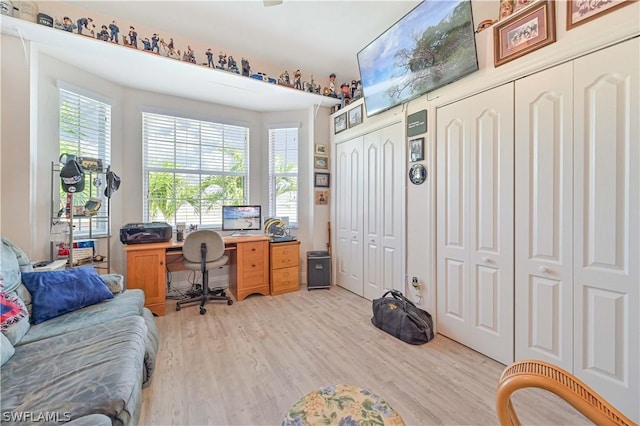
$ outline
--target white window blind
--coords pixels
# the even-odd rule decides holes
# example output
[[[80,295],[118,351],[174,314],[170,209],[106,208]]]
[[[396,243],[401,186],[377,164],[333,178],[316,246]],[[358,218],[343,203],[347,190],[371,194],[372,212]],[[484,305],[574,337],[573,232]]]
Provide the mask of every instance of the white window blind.
[[[290,226],[294,227],[298,226],[298,128],[275,128],[269,130],[269,216],[282,218],[288,217]]]
[[[149,113],[143,113],[143,176],[145,196],[144,201],[145,219],[149,221],[165,221],[176,227],[176,223],[194,224],[207,227],[221,227],[222,219],[222,206],[246,204],[249,192],[248,184],[249,157],[248,153],[249,141],[249,129],[244,127]]]
[[[105,165],[110,164],[111,152],[111,105],[64,89],[59,89],[59,128],[60,154],[71,154],[77,156],[83,156],[102,159]],[[91,221],[82,219],[75,223],[76,227],[74,234],[81,238],[88,233],[89,226],[93,226],[92,235],[99,235],[108,233],[107,221]],[[102,199],[104,206],[106,201],[103,191],[99,191],[99,186],[85,182],[85,188],[83,192],[74,194],[74,205],[83,205],[91,197],[97,197]],[[61,200],[66,199],[66,194],[61,192]]]

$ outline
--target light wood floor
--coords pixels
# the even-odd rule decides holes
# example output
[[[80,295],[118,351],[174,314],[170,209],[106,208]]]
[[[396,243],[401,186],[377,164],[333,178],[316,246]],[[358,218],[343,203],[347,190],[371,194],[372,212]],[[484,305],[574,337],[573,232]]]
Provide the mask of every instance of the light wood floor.
[[[197,306],[185,307],[179,312],[175,312],[175,302],[168,302],[167,315],[156,319],[162,337],[152,384],[144,391],[140,425],[278,425],[291,405],[307,392],[329,384],[349,384],[363,387],[383,397],[398,411],[408,425],[455,424],[497,424],[494,401],[496,385],[504,366],[441,335],[425,345],[411,346],[371,326],[371,303],[335,285],[331,290],[307,290],[276,296],[253,296],[231,306],[218,302],[210,303],[204,316],[199,315]],[[589,424],[585,419],[556,397],[539,390],[523,390],[513,399],[522,421],[528,424]]]

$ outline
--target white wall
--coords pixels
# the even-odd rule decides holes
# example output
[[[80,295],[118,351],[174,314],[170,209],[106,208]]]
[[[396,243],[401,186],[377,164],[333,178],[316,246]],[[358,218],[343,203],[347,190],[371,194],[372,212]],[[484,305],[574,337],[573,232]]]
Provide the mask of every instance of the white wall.
[[[123,87],[75,68],[50,56],[27,42],[26,46],[34,51],[29,57],[24,56],[20,40],[14,37],[2,35],[2,138],[4,142],[1,146],[2,162],[1,233],[24,248],[32,259],[45,259],[49,257],[51,194],[51,162],[58,159],[59,151],[58,81],[62,81],[86,93],[99,97],[112,105],[112,169],[123,179],[120,188],[112,198],[112,271],[122,273],[126,271],[124,255],[118,236],[119,228],[126,223],[143,221],[143,212],[141,111],[150,111],[226,123],[247,125],[250,129],[250,202],[267,205],[268,142],[267,127],[273,123],[300,123],[301,158],[311,157],[309,161],[301,161],[301,224],[298,233],[306,250],[324,249],[324,242],[315,240],[313,229],[316,216],[313,205],[308,202],[310,195],[305,192],[312,175],[312,148],[315,136],[328,139],[328,128],[316,128],[315,119],[326,126],[329,110],[325,108],[273,113],[262,113]],[[30,93],[35,101],[29,103]]]

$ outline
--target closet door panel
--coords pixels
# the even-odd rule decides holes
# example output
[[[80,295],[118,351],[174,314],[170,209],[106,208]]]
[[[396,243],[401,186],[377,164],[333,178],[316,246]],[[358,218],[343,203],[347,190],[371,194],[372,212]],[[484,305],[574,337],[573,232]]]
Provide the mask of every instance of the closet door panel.
[[[336,256],[337,262],[336,283],[341,286],[361,296],[363,292],[363,202],[363,178],[362,137],[361,137],[336,145],[336,203],[337,235],[338,239]]]
[[[639,140],[640,92],[639,85],[640,41],[635,39],[575,60],[576,73],[574,83],[576,112],[574,126],[575,148],[574,166],[575,246],[574,286],[575,308],[575,344],[574,373],[630,417],[638,421],[640,412],[637,396],[640,392],[640,316],[640,206],[640,153]]]
[[[573,63],[567,63],[539,73],[516,82],[515,91],[515,304],[515,359],[533,358],[548,361],[569,371],[573,370],[573,213],[572,208],[573,186],[573,148],[572,144],[573,102]]]
[[[365,166],[363,171],[364,183],[363,193],[364,201],[364,244],[365,248],[364,259],[364,285],[363,296],[370,300],[380,296],[382,287],[381,266],[381,248],[380,227],[382,211],[381,206],[381,169],[380,165],[382,154],[380,146],[380,134],[377,130],[364,136],[364,148]]]
[[[382,249],[381,251],[382,283],[378,297],[385,291],[389,289],[404,290],[404,246],[405,224],[405,184],[406,180],[405,173],[406,146],[403,122],[380,129],[380,147],[382,154],[380,166],[380,178],[381,195],[379,209],[382,213],[379,232]]]
[[[513,269],[513,192],[514,154],[513,117],[513,84],[508,84],[475,96],[472,104],[468,106],[470,117],[470,143],[469,180],[474,183],[469,192],[469,203],[471,214],[469,223],[470,249],[469,269],[470,274],[469,296],[471,301],[469,315],[471,320],[470,341],[473,348],[505,364],[513,362],[513,298],[514,292]]]
[[[469,296],[468,285],[468,259],[469,255],[468,236],[469,211],[468,206],[468,175],[467,171],[469,146],[467,108],[460,102],[437,109],[437,253],[437,319],[439,332],[464,344],[468,344],[468,311]]]

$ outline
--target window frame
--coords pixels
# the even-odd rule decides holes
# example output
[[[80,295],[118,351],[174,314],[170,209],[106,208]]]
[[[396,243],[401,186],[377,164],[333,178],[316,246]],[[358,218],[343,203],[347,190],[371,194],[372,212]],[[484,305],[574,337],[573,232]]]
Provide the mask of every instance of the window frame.
[[[168,173],[175,189],[169,203],[174,205],[172,216],[166,216],[161,212],[163,219],[175,228],[179,225],[196,225],[200,228],[221,229],[221,211],[210,215],[203,215],[203,205],[208,201],[201,187],[197,189],[198,196],[190,200],[197,203],[197,208],[178,194],[181,185],[178,181],[183,178],[192,180],[191,185],[202,185],[204,179],[222,177],[223,182],[238,176],[242,179],[242,200],[238,197],[231,199],[223,198],[215,202],[212,207],[218,204],[246,204],[249,199],[250,181],[250,126],[245,123],[228,123],[223,121],[180,115],[171,112],[150,110],[143,110],[141,114],[142,136],[142,151],[143,216],[145,221],[158,220],[156,216],[152,218],[152,200],[160,201],[163,197],[151,198],[151,173]],[[165,167],[150,164],[150,156],[159,156],[160,148],[150,153],[149,144],[154,142],[163,143],[166,148],[172,147],[171,158],[173,166]],[[235,142],[243,145],[240,149],[234,148],[235,152],[242,151],[243,171],[226,170],[225,153]],[[203,147],[222,149],[222,170],[214,167],[203,168]],[[176,164],[181,156],[178,152],[179,147],[193,149],[197,146],[199,164],[194,168],[192,163]],[[221,140],[203,139],[208,133],[205,129],[222,129],[222,133],[236,133],[242,136],[237,138],[223,136]],[[157,134],[155,139],[148,134],[156,125],[156,132],[164,125],[169,125],[173,123],[173,136],[166,136],[162,141]],[[186,137],[183,141],[178,135],[179,129],[187,129],[192,132],[195,127],[199,128],[197,142]],[[184,202],[192,206],[194,214],[184,220],[180,218],[182,208],[189,209]],[[234,167],[229,160],[230,167]]]
[[[300,142],[300,126],[298,123],[294,124],[285,123],[283,124],[276,124],[269,126],[267,133],[268,147],[267,157],[268,161],[268,212],[269,216],[264,217],[289,217],[288,227],[293,228],[298,228],[300,220],[300,163],[300,153],[301,149]],[[275,165],[273,156],[278,155],[273,152],[275,148],[274,144],[275,142],[273,133],[281,131],[287,133],[295,130],[295,144],[296,156],[295,171],[285,172],[278,172],[274,170]],[[295,215],[292,217],[291,213],[279,214],[277,207],[276,178],[293,178],[296,180],[295,199]],[[285,133],[284,138],[288,139],[291,136]],[[285,146],[285,158],[289,147]],[[293,142],[285,140],[285,145]],[[289,157],[284,160],[289,161]]]

